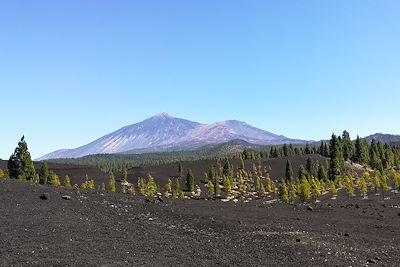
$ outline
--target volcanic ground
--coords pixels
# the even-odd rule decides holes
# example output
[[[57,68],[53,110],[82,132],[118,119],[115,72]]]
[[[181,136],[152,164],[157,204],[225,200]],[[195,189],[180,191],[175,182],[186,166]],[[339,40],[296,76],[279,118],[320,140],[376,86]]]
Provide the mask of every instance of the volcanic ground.
[[[219,200],[168,200],[160,201],[116,193],[90,192],[25,183],[15,180],[5,179],[0,181],[0,266],[7,266],[285,266],[399,266],[400,260],[399,246],[400,240],[400,196],[391,192],[386,200],[370,191],[368,200],[358,196],[350,198],[341,190],[336,200],[331,198],[331,194],[320,196],[321,202],[307,205],[300,203],[293,205],[272,202],[267,199],[254,200],[247,203],[223,202]]]

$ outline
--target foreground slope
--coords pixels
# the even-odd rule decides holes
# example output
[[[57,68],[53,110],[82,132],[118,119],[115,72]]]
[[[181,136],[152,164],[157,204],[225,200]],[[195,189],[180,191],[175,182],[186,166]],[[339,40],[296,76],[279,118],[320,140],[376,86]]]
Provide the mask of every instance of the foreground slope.
[[[351,199],[339,194],[338,200],[330,200],[328,195],[321,203],[314,204],[314,211],[307,211],[307,207],[300,204],[295,205],[271,204],[255,201],[248,203],[225,203],[218,201],[191,200],[156,202],[121,194],[97,193],[88,193],[25,183],[14,180],[0,180],[0,235],[0,266],[143,266],[278,266],[366,266],[369,261],[386,266],[397,266],[400,261],[398,245],[400,241],[398,195],[384,202],[371,196],[370,200]],[[41,194],[48,194],[48,200],[40,200]],[[63,194],[70,196],[71,200],[62,199]]]

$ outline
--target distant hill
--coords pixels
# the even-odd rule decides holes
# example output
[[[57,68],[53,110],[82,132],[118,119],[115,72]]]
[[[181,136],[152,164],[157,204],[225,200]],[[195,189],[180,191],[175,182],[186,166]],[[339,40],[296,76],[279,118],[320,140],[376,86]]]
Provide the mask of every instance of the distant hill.
[[[400,135],[385,134],[381,133],[375,133],[377,134],[370,135],[362,139],[366,140],[369,144],[373,139],[382,143],[399,143],[400,141]]]
[[[126,153],[130,154],[137,153],[161,152],[191,150],[209,145],[216,145],[225,143],[236,140],[241,140],[250,144],[261,145],[277,145],[286,143],[299,144],[304,144],[308,142],[304,140],[291,139],[281,135],[277,135],[254,127],[244,122],[233,120],[224,121],[211,124],[202,124],[178,118],[172,117],[165,113],[161,113],[141,122],[124,127],[116,131],[102,137],[86,145],[73,149],[64,149],[53,152],[38,159],[39,160],[62,158],[76,158],[96,154],[111,154]]]

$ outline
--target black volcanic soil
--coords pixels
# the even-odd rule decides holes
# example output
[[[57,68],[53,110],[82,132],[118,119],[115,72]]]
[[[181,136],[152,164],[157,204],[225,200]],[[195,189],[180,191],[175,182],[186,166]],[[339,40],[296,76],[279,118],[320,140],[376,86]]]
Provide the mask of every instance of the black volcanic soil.
[[[370,193],[370,199],[365,200],[358,197],[350,199],[341,192],[336,200],[330,199],[329,193],[321,198],[322,202],[313,204],[313,210],[309,211],[306,205],[269,204],[260,200],[247,203],[237,203],[206,200],[183,200],[156,202],[128,195],[77,191],[25,183],[8,179],[0,181],[0,266],[7,266],[217,266],[374,266],[399,266],[400,260],[399,248],[400,236],[400,196],[390,193],[391,199],[383,201],[381,197]],[[41,200],[40,195],[48,193],[48,200]],[[71,200],[62,199],[63,194],[70,196]]]

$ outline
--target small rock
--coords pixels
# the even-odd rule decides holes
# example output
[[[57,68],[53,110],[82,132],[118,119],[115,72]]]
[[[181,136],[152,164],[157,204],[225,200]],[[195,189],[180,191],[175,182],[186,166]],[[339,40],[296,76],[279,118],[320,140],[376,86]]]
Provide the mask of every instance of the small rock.
[[[378,262],[378,260],[374,259],[369,259],[368,258],[367,263],[377,264]]]
[[[49,194],[45,193],[41,195],[40,198],[42,200],[48,200],[49,198]]]
[[[296,242],[300,242],[301,241],[300,238],[296,238]]]
[[[147,219],[150,221],[154,221],[155,220],[151,217]]]
[[[153,200],[145,198],[147,199],[143,200],[146,202],[144,203],[153,203],[154,205],[155,201]]]
[[[157,198],[157,199],[159,202],[163,202],[163,198],[162,197],[158,195]]]
[[[313,211],[313,207],[312,206],[308,206],[307,209],[309,211]]]
[[[350,237],[349,233],[345,233],[344,236],[346,237]]]
[[[71,197],[67,195],[65,195],[61,197],[63,198],[61,199],[67,200],[71,200]]]

